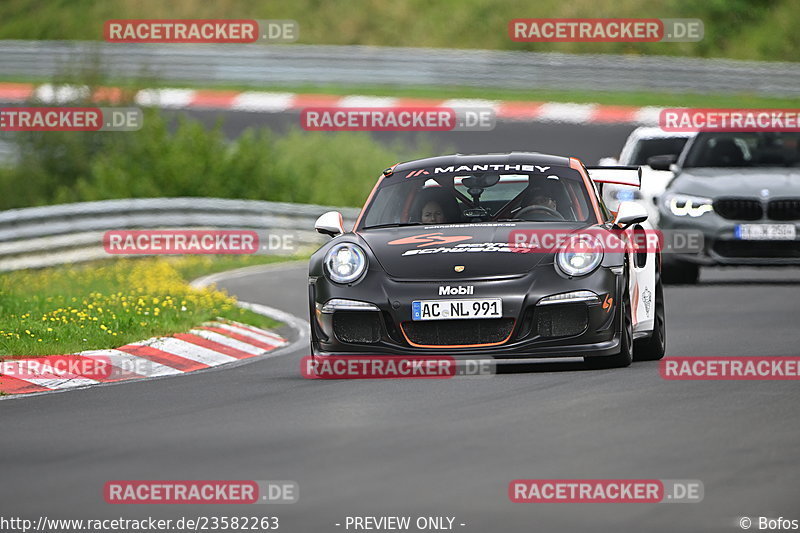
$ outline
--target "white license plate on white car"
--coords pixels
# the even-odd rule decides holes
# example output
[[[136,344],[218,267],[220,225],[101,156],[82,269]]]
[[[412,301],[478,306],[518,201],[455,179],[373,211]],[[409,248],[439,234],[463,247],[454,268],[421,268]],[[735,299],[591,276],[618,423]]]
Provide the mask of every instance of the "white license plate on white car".
[[[463,299],[441,300],[425,300],[412,302],[412,321],[428,320],[461,319],[502,318],[502,300],[498,298],[489,298],[487,299]]]
[[[737,239],[746,240],[795,240],[796,236],[796,227],[792,224],[742,224],[735,227],[735,235]]]

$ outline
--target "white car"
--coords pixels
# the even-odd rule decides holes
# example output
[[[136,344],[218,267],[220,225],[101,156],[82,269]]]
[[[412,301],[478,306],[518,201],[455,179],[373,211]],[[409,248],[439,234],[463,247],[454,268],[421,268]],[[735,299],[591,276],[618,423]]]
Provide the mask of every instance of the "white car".
[[[688,140],[696,135],[696,133],[676,133],[666,132],[657,127],[639,127],[630,134],[618,159],[611,157],[601,159],[598,164],[602,166],[629,165],[642,167],[641,189],[611,184],[604,185],[603,198],[608,208],[616,212],[620,201],[635,201],[642,204],[648,210],[648,221],[656,227],[660,219],[657,201],[673,177],[673,172],[669,170],[655,170],[650,166],[651,162],[662,169],[668,168],[671,163],[675,163]]]

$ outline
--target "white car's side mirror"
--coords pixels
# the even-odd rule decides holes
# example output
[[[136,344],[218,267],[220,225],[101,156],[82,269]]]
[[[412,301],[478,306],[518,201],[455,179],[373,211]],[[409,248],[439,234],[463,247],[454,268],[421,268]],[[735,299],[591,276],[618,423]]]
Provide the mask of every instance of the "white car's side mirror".
[[[337,211],[331,211],[325,213],[318,218],[315,223],[315,230],[320,233],[334,237],[344,233],[343,220],[341,213]]]
[[[645,207],[636,202],[625,201],[620,203],[614,223],[614,225],[621,229],[625,229],[634,224],[641,223],[647,220],[648,217],[648,213]]]

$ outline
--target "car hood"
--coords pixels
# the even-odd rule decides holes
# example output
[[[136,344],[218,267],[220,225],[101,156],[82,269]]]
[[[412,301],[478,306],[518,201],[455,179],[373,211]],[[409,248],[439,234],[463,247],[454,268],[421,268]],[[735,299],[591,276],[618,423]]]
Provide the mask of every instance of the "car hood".
[[[465,224],[449,226],[419,226],[366,230],[359,232],[360,237],[364,240],[381,266],[388,275],[400,279],[434,280],[449,279],[467,279],[481,277],[500,277],[525,273],[544,261],[552,261],[555,250],[549,252],[523,253],[514,252],[509,245],[509,238],[513,238],[512,232],[523,230],[548,230],[573,232],[590,226],[585,223],[560,222],[556,223],[529,223]],[[456,272],[455,266],[463,267],[462,272]]]
[[[749,168],[745,169],[731,168],[689,168],[677,175],[667,188],[671,191],[713,198],[721,196],[754,197],[800,197],[800,168]]]

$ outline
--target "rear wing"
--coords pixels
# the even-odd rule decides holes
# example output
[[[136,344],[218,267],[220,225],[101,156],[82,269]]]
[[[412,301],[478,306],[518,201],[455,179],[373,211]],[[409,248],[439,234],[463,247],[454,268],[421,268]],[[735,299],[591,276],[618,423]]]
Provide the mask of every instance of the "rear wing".
[[[604,184],[608,183],[635,187],[640,188],[642,171],[640,166],[601,166],[597,167],[586,167],[590,177],[595,183]]]

